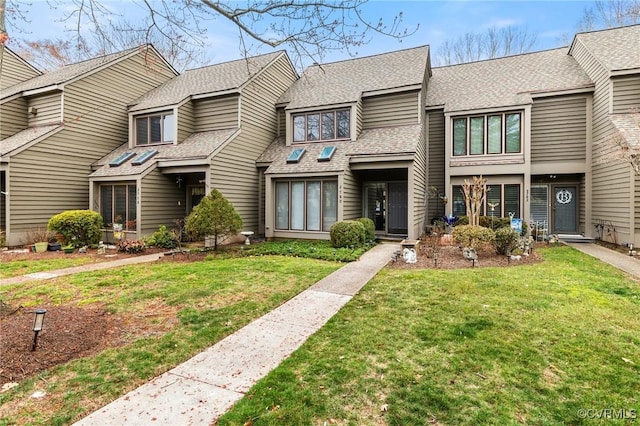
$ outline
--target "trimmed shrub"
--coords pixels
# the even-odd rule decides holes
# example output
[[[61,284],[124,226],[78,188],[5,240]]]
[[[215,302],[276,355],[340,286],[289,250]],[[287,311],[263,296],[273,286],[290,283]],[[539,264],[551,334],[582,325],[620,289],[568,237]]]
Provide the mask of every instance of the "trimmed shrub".
[[[505,227],[510,228],[511,224],[511,221],[509,217],[502,217],[494,216],[492,221],[492,216],[480,216],[479,221],[479,225],[488,228],[495,230]],[[467,225],[469,224],[468,217],[463,215],[459,217],[458,221],[456,222],[454,226]],[[522,231],[522,235],[526,235],[528,228],[526,221],[523,221]]]
[[[69,210],[56,215],[51,218],[48,223],[48,230],[59,233],[64,237],[64,243],[71,243],[78,247],[96,244],[101,240],[101,230],[103,223],[103,219],[99,213],[91,210]]]
[[[145,243],[141,240],[120,240],[117,245],[119,252],[132,253],[140,253],[146,249]]]
[[[165,225],[160,225],[159,229],[147,239],[147,245],[152,246],[168,249],[172,249],[178,246],[178,237],[173,229],[169,231]]]
[[[365,229],[365,237],[364,241],[366,242],[375,241],[375,223],[369,218],[364,217],[362,218],[356,219],[356,221],[362,223]]]
[[[366,233],[365,227],[361,222],[350,220],[343,221],[334,223],[330,229],[330,237],[332,245],[337,248],[346,247],[354,247],[358,246],[364,242]]]
[[[456,244],[465,247],[469,247],[474,249],[478,249],[487,244],[493,244],[495,234],[491,229],[480,226],[465,225],[455,226],[452,232],[453,238]]]
[[[519,234],[514,230],[509,227],[503,227],[496,230],[495,233],[495,237],[494,246],[498,254],[502,255],[506,255],[511,253],[514,249],[518,247],[519,241]]]

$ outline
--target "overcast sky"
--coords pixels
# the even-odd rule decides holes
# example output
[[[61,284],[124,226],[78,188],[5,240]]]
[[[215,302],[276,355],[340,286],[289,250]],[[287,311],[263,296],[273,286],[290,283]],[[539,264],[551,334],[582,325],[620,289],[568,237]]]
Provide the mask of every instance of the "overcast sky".
[[[431,46],[432,58],[436,56],[443,41],[449,39],[453,40],[469,31],[481,31],[493,26],[498,28],[508,26],[526,27],[529,32],[538,35],[535,50],[543,50],[564,45],[563,36],[571,38],[586,7],[593,5],[594,1],[478,1],[474,0],[436,1],[382,1],[372,0],[363,7],[366,16],[375,22],[381,17],[389,21],[399,12],[403,12],[405,26],[410,29],[419,26],[418,31],[401,42],[381,36],[374,36],[369,44],[357,49],[358,56],[368,55],[427,44]],[[52,10],[46,0],[33,0],[31,6],[25,6],[30,23],[22,25],[23,33],[13,31],[12,36],[33,39],[56,39],[65,38],[65,27],[70,25],[60,21],[60,11]],[[241,58],[236,28],[221,18],[209,24],[207,35],[208,45],[203,54],[202,61],[210,64]],[[127,19],[135,19],[135,8],[129,0],[104,0],[113,7],[127,11]],[[346,52],[338,52],[327,56],[325,62],[350,58]],[[268,49],[262,49],[256,53],[265,53]]]

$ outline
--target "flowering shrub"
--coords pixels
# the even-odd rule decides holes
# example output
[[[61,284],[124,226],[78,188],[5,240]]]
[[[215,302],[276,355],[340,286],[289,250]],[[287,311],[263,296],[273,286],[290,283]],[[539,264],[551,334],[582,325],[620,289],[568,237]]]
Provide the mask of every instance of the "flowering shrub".
[[[145,250],[146,246],[144,242],[140,240],[120,240],[117,246],[119,252],[132,253],[139,253]]]

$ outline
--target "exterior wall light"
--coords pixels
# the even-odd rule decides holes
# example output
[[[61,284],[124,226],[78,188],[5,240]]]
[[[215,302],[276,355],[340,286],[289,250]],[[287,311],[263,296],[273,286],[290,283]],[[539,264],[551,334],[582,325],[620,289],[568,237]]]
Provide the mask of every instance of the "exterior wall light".
[[[37,309],[35,312],[34,325],[33,323],[34,338],[32,346],[30,351],[35,351],[37,345],[37,341],[39,332],[43,329],[45,315],[46,313],[46,309]]]

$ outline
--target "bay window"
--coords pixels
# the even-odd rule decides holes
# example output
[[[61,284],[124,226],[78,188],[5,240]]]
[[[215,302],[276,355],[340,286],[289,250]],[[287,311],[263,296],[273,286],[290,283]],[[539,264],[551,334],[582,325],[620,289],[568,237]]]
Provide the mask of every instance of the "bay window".
[[[522,117],[520,112],[515,112],[453,118],[452,123],[453,156],[509,154],[522,152],[522,140],[521,121]]]
[[[337,180],[296,180],[294,181],[277,181],[275,185],[275,196],[276,204],[275,209],[276,229],[281,230],[314,231],[321,231],[328,232],[330,227],[337,221]]]

